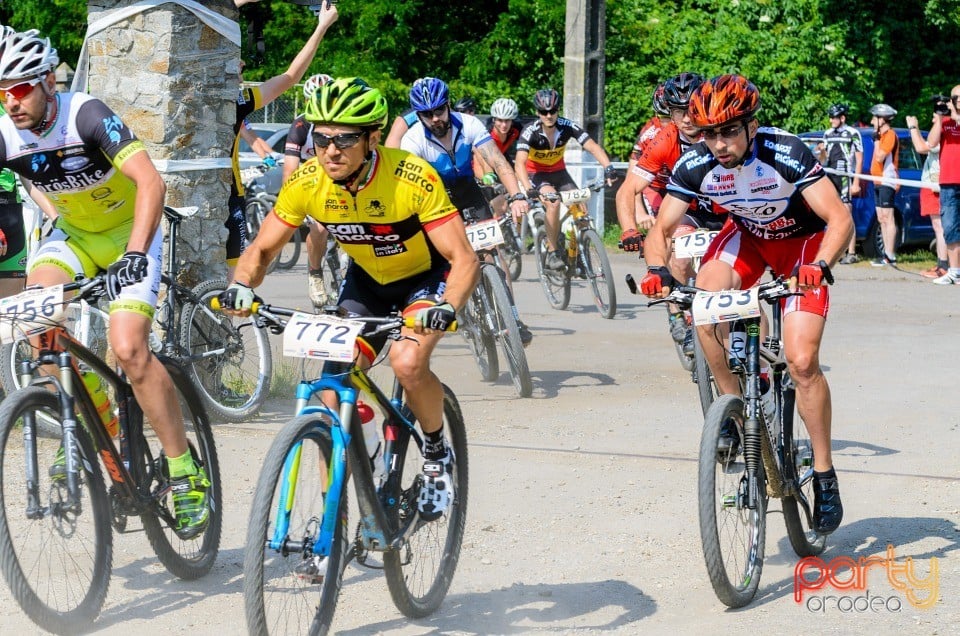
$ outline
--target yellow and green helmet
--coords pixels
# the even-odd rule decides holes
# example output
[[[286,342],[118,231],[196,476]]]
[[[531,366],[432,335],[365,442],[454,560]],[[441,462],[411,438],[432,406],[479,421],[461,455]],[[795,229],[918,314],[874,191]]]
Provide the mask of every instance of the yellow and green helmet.
[[[388,121],[388,108],[386,100],[379,90],[370,86],[361,78],[339,78],[319,88],[307,102],[304,114],[306,120],[315,124],[334,124],[381,129],[385,127]]]

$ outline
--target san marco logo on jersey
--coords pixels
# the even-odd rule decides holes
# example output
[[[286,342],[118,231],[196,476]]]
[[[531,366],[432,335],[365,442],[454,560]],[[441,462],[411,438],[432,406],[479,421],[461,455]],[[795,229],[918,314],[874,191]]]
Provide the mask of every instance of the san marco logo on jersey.
[[[435,177],[429,172],[425,174],[423,165],[405,160],[402,160],[398,163],[393,176],[416,185],[429,192],[433,192],[435,187],[433,182],[436,181]]]

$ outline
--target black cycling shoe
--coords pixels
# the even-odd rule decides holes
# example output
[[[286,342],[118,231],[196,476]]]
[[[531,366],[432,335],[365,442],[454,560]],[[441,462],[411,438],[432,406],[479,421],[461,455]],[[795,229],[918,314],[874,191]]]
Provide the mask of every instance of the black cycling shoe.
[[[722,426],[718,440],[717,447],[717,459],[718,463],[725,464],[732,460],[737,454],[739,450],[740,437],[736,429],[736,423],[732,420],[727,420]]]
[[[839,492],[838,480],[833,469],[824,473],[814,472],[813,484],[814,494],[814,529],[818,534],[825,535],[830,534],[838,528],[842,520],[843,514],[843,508]]]
[[[694,332],[692,326],[687,326],[682,345],[683,354],[689,357],[693,357],[695,352],[694,349]]]
[[[533,338],[533,334],[529,329],[522,321],[518,321],[518,330],[521,342],[523,347],[525,348],[529,345]]]

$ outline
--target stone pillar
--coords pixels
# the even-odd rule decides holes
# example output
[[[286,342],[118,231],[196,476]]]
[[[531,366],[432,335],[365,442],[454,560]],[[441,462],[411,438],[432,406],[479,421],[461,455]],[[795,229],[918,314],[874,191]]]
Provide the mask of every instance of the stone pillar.
[[[232,147],[240,55],[238,47],[183,6],[170,2],[150,7],[91,36],[86,46],[89,54],[88,92],[108,104],[145,144],[153,160],[162,166],[166,161],[201,160],[229,160]],[[180,171],[171,166],[161,170],[167,185],[167,205],[200,207],[199,215],[181,224],[178,252],[181,281],[188,283],[225,273],[226,218],[231,176],[229,168]],[[136,4],[134,0],[88,0],[90,24],[112,11]],[[232,0],[204,0],[204,6],[236,21],[238,16]]]

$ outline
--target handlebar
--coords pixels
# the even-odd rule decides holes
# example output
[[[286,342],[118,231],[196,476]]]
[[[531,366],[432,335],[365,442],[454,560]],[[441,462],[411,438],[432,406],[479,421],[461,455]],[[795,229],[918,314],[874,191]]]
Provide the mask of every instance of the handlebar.
[[[801,296],[805,293],[801,291],[792,291],[789,286],[789,279],[783,276],[779,276],[772,280],[755,286],[758,290],[758,298],[772,304],[781,298],[792,296]],[[672,288],[668,287],[664,288],[669,290],[668,295],[663,298],[650,300],[646,306],[651,306],[664,303],[673,303],[682,309],[690,309],[697,293],[705,290],[692,286],[677,284]],[[627,274],[625,278],[628,288],[632,294],[639,295],[639,291],[636,282],[631,274]]]

